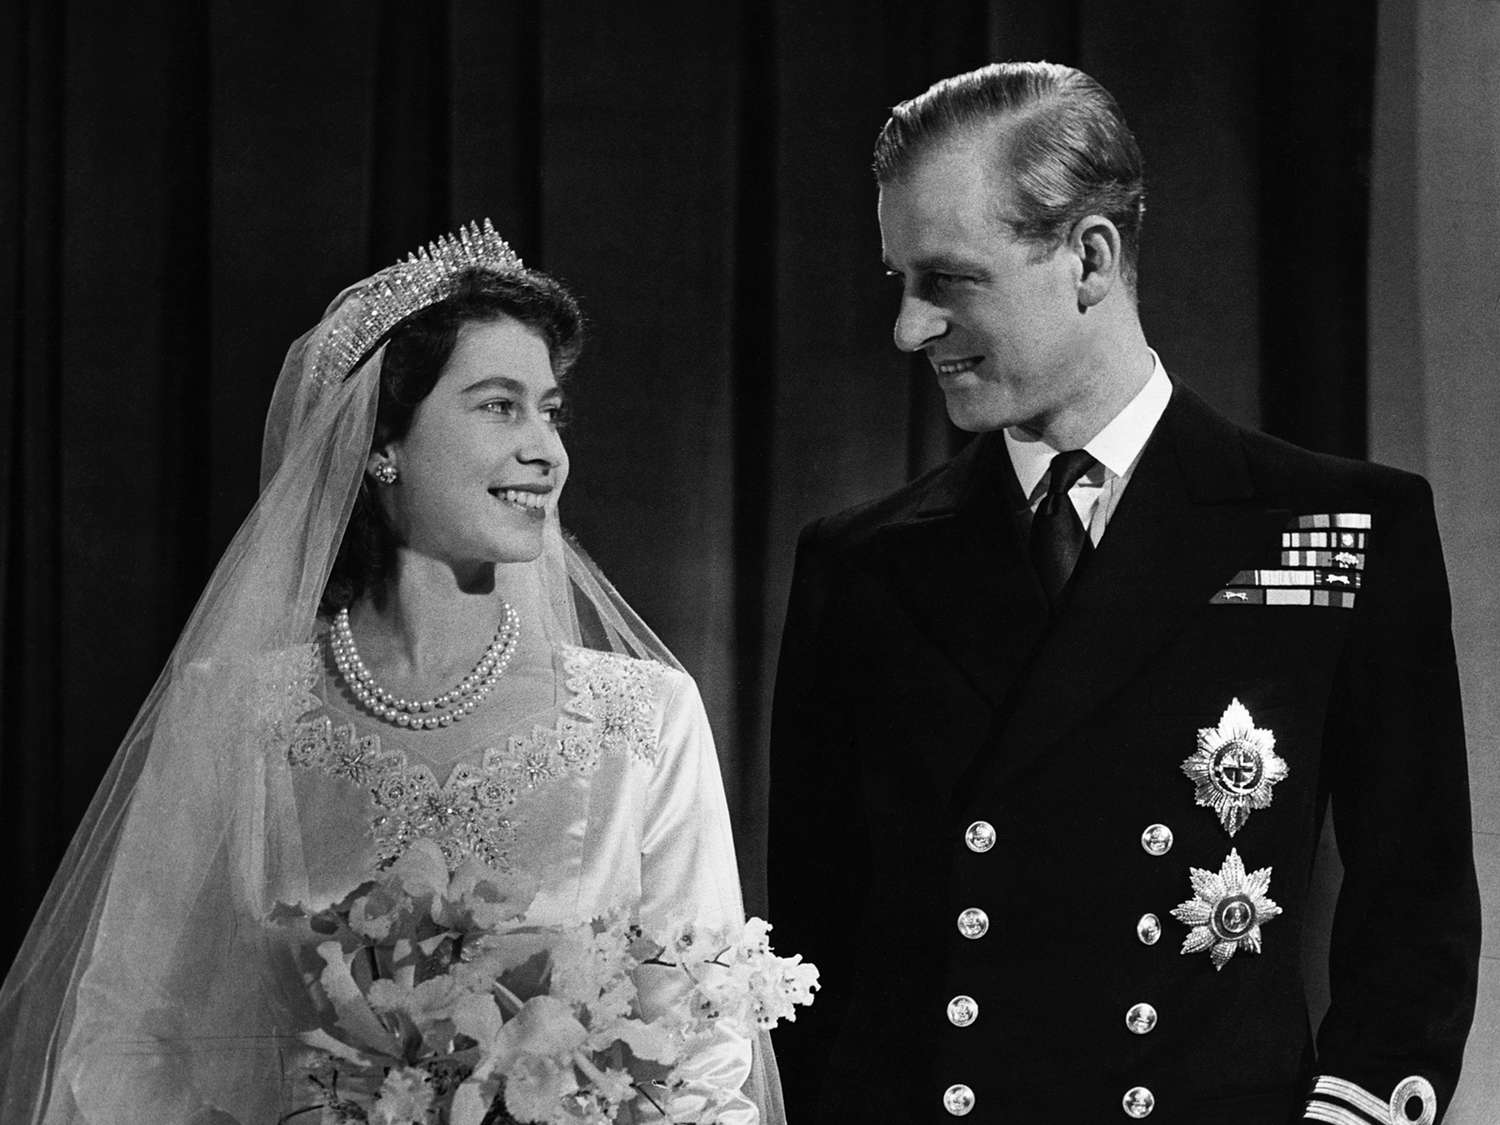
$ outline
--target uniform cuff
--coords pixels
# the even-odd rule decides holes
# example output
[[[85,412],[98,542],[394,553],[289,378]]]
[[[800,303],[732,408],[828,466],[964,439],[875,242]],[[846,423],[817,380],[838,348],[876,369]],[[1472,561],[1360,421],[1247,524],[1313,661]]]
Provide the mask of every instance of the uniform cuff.
[[[1315,1080],[1304,1111],[1303,1121],[1325,1122],[1329,1125],[1433,1125],[1437,1114],[1437,1098],[1431,1083],[1422,1076],[1410,1076],[1397,1083],[1388,1100],[1383,1100],[1357,1084],[1335,1076],[1320,1075]],[[1411,1117],[1408,1107],[1417,1113]]]

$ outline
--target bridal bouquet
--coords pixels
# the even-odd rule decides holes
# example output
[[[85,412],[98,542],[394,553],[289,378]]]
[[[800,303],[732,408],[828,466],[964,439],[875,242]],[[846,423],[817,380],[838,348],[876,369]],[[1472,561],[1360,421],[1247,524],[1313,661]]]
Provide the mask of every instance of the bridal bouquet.
[[[373,1125],[607,1125],[635,1100],[653,1105],[669,1119],[708,1125],[730,1090],[695,1098],[690,1116],[666,1114],[667,1101],[685,1085],[677,1067],[724,1022],[744,1033],[795,1018],[794,1006],[812,1003],[817,967],[772,953],[764,920],[752,919],[733,932],[681,924],[664,933],[648,933],[620,912],[574,927],[538,927],[521,921],[537,890],[534,882],[470,863],[450,875],[438,846],[420,839],[379,880],[363,884],[340,902],[316,913],[300,906],[278,905],[275,920],[296,927],[321,962],[309,981],[328,1019],[300,1035],[313,1054],[307,1077],[320,1100],[282,1119],[318,1112],[322,1125],[364,1122]],[[672,998],[648,1016],[637,994],[637,981],[654,974],[652,995]]]

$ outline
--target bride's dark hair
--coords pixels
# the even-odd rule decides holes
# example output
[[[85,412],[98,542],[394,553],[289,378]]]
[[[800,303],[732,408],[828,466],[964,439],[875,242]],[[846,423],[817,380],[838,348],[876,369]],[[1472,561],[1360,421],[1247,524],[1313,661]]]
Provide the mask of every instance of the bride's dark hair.
[[[386,339],[372,449],[405,436],[416,410],[437,383],[455,347],[462,326],[510,317],[538,331],[546,341],[555,378],[562,382],[577,359],[584,342],[584,320],[575,298],[559,281],[538,271],[526,270],[501,273],[474,269],[459,276],[450,295],[405,319],[392,330]],[[364,592],[378,587],[388,566],[395,540],[364,476],[345,533],[324,590],[320,610],[328,616],[356,601]]]

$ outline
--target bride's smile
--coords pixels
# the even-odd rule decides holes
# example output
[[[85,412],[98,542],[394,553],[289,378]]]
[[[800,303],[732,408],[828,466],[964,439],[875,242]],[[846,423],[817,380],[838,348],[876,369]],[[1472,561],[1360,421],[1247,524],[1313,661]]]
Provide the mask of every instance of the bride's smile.
[[[509,317],[463,325],[449,360],[429,395],[418,405],[406,433],[371,452],[371,465],[390,464],[399,476],[399,485],[377,491],[400,548],[460,568],[481,564],[530,561],[540,555],[545,512],[556,505],[569,462],[559,433],[564,395],[554,375],[547,343],[537,330]]]

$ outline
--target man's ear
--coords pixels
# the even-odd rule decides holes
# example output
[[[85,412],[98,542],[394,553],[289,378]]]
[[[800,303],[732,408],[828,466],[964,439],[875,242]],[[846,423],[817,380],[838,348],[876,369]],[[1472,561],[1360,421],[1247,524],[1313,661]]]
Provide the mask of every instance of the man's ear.
[[[1122,240],[1116,225],[1103,215],[1092,214],[1084,217],[1074,224],[1069,236],[1069,248],[1081,263],[1077,297],[1080,311],[1100,303],[1118,285],[1122,284]]]

